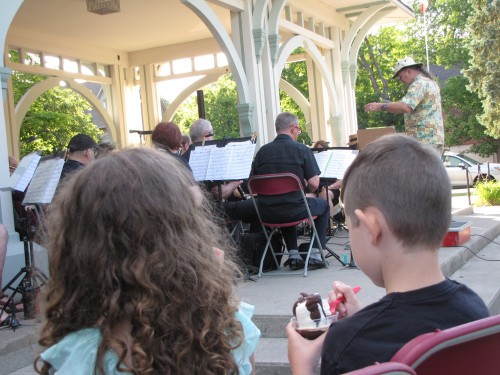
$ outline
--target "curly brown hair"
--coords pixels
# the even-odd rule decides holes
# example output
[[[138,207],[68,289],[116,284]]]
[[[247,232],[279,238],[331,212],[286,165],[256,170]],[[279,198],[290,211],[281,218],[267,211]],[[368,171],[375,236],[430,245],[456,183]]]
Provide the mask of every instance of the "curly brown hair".
[[[234,317],[238,304],[233,295],[235,275],[239,275],[236,263],[231,260],[223,230],[214,222],[207,202],[196,206],[189,187],[194,184],[185,167],[166,153],[148,149],[129,149],[105,156],[82,169],[60,190],[51,208],[48,244],[50,279],[44,294],[45,318],[39,341],[42,347],[52,346],[70,333],[84,328],[98,327],[102,336],[97,358],[96,373],[104,373],[102,363],[106,351],[114,350],[120,359],[117,365],[135,374],[238,374],[237,366],[230,351],[241,345],[243,337],[241,323]],[[38,373],[47,374],[51,366],[39,357],[36,363]],[[130,328],[130,342],[125,342],[117,332],[125,325]],[[213,246],[227,249],[223,264],[214,254]]]

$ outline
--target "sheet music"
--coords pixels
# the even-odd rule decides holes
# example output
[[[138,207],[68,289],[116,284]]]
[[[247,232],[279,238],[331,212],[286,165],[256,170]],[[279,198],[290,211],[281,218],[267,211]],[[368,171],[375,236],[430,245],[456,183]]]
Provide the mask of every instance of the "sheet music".
[[[331,156],[331,153],[328,152],[328,150],[326,151],[316,152],[315,151],[314,156],[319,167],[322,172],[325,170],[329,160]],[[321,175],[320,175],[320,177],[325,177]]]
[[[197,147],[191,152],[189,160],[189,164],[192,170],[195,181],[201,181],[205,180],[206,175],[210,158],[210,154],[212,149],[217,147],[213,146],[205,146],[203,147]]]
[[[19,191],[24,192],[34,175],[39,162],[42,157],[35,152],[33,152],[22,158],[22,159],[14,172],[10,178],[10,182],[9,186],[13,189]]]
[[[226,147],[222,147],[211,150],[207,172],[204,180],[214,180],[216,181],[221,180],[225,180],[228,174],[229,170],[229,165],[228,161],[231,156],[231,148]]]
[[[357,156],[359,150],[329,150],[315,154],[315,157],[320,157],[320,160],[325,166],[323,169],[319,162],[318,163],[322,172],[319,177],[330,178],[335,178],[342,179],[344,175],[346,170]],[[328,158],[326,165],[324,163],[324,159]],[[322,156],[319,154],[329,154],[326,156]]]
[[[249,142],[238,143],[232,145],[231,156],[229,162],[229,170],[227,175],[226,180],[236,180],[247,179],[250,175],[253,158],[255,152],[256,144]]]
[[[191,153],[190,159],[189,163],[196,181],[213,180],[213,181],[234,180],[247,179],[250,173],[251,166],[256,145],[248,142],[235,142],[229,144],[225,147],[216,148],[200,147],[195,148]]]
[[[64,163],[64,159],[52,159],[42,162],[37,168],[22,204],[47,204],[51,202],[57,188],[61,173]]]
[[[252,143],[251,140],[246,140],[248,141],[238,142],[228,142],[226,145],[226,147],[229,146],[243,144],[250,144]]]

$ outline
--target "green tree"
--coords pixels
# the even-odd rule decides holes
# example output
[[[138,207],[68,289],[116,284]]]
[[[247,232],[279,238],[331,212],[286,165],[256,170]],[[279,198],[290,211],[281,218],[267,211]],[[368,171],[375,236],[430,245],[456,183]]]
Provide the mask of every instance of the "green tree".
[[[21,126],[20,136],[21,146],[21,157],[33,151],[42,151],[42,154],[47,154],[64,149],[74,135],[81,133],[87,134],[97,141],[101,132],[92,122],[92,117],[90,114],[91,106],[84,98],[75,91],[63,89],[58,87],[47,91],[35,100],[28,111]]]
[[[398,131],[403,131],[404,129],[402,116],[385,112],[365,113],[364,108],[365,104],[369,102],[384,101],[398,101],[404,94],[405,88],[399,81],[391,79],[393,72],[393,66],[397,60],[405,55],[406,47],[405,46],[404,33],[396,27],[389,27],[380,29],[378,33],[367,36],[360,49],[358,56],[358,70],[355,88],[358,123],[358,128],[365,128],[385,126],[395,126]]]
[[[216,139],[229,138],[236,138],[240,137],[240,133],[239,118],[237,110],[237,96],[236,85],[230,75],[222,75],[218,81],[203,87],[206,118],[211,121],[214,131]],[[183,104],[176,112],[172,121],[179,126],[183,132],[189,134],[189,126],[198,118],[197,97],[194,95],[187,99]]]
[[[85,133],[97,140],[101,132],[93,123],[90,112],[92,108],[88,101],[78,93],[70,89],[65,89],[58,87],[47,91],[35,100],[30,107],[23,120],[20,131],[20,153],[21,157],[33,151],[42,151],[42,154],[47,154],[64,149],[71,138],[78,133]],[[15,71],[12,75],[12,79],[14,103],[17,104],[30,88],[48,77]],[[19,55],[17,50],[9,51],[10,61],[19,62]],[[31,65],[37,65],[32,60]],[[25,58],[31,59],[29,54]]]
[[[500,43],[498,35],[498,31],[500,28],[500,0],[474,0],[474,13],[470,20],[470,25],[471,41],[469,45],[471,58],[469,68],[465,70],[465,74],[469,78],[470,82],[469,88],[481,98],[483,105],[483,113],[478,117],[480,122],[485,126],[489,135],[497,139],[500,138],[500,89],[499,85],[500,79]]]
[[[456,76],[447,80],[442,90],[442,99],[443,109],[446,115],[446,119],[445,123],[446,129],[446,139],[447,145],[461,145],[471,140],[481,141],[474,144],[470,147],[469,151],[486,157],[496,152],[498,145],[497,141],[492,138],[484,134],[484,127],[481,126],[477,118],[481,111],[481,101],[476,94],[467,90],[468,79],[463,76]]]

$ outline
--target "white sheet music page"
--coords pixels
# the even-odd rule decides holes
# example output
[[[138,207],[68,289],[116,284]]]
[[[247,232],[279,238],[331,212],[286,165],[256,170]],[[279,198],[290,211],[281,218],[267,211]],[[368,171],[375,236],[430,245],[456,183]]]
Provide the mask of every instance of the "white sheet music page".
[[[26,193],[23,204],[50,204],[57,188],[61,173],[64,163],[64,159],[52,159],[41,162],[36,171]]]
[[[225,180],[228,174],[229,168],[229,162],[231,155],[231,147],[223,147],[219,148],[215,148],[211,150],[206,176],[206,180],[218,181]]]
[[[325,171],[329,160],[332,154],[329,149],[325,151],[317,152],[314,153],[314,156],[319,167],[321,172],[320,177],[325,177],[324,175],[324,171]]]
[[[214,144],[214,146],[205,146],[197,147],[191,152],[189,160],[189,164],[193,172],[194,177],[196,181],[202,181],[206,180],[206,177],[210,155],[212,149],[216,148]]]
[[[10,178],[10,182],[9,186],[13,189],[19,191],[24,192],[34,175],[41,157],[36,152],[32,152],[24,157],[22,159],[14,172]]]
[[[227,145],[226,148],[230,149],[231,151],[230,155],[228,173],[225,180],[237,180],[248,179],[251,169],[253,158],[255,152],[256,144],[249,142],[232,143]]]
[[[346,170],[357,156],[359,150],[329,150],[332,154],[326,167],[321,176],[322,177],[343,179]]]

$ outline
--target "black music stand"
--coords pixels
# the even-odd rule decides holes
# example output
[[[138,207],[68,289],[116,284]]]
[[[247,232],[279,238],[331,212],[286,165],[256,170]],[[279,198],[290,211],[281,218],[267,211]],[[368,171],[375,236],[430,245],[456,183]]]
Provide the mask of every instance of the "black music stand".
[[[348,153],[352,157],[353,153],[358,153],[349,147],[330,147],[326,148],[312,148],[311,151],[319,153],[331,150],[342,151],[343,154]],[[350,252],[350,262],[347,264],[340,259],[339,255],[332,250],[327,247],[329,254],[326,255],[326,257],[333,256],[346,268],[357,268],[352,256],[352,252]],[[328,177],[322,177],[321,180],[325,181],[326,195],[326,199],[329,205],[329,193],[328,186],[330,182],[333,178],[337,179],[338,175],[333,175]],[[329,237],[334,237],[336,233],[342,229],[349,230],[341,221],[334,219],[336,223],[335,233]],[[329,232],[330,234],[332,229],[330,221],[329,219],[328,226]],[[326,165],[321,169],[323,173]],[[343,168],[344,170],[348,167],[344,165]],[[327,163],[331,165],[331,160]],[[352,162],[352,158],[348,160]]]
[[[20,325],[15,316],[15,312],[14,297],[19,293],[22,295],[22,299],[25,319],[31,319],[35,317],[36,310],[35,305],[35,299],[40,291],[40,287],[47,283],[48,277],[40,270],[35,265],[33,243],[32,239],[35,232],[34,226],[29,223],[29,218],[20,218],[21,226],[19,231],[20,239],[24,245],[25,266],[10,280],[2,290],[4,292],[10,289],[12,293],[6,302],[0,306],[0,316],[10,304],[11,308],[11,318],[10,327],[14,330]],[[12,286],[17,282],[16,287]]]

